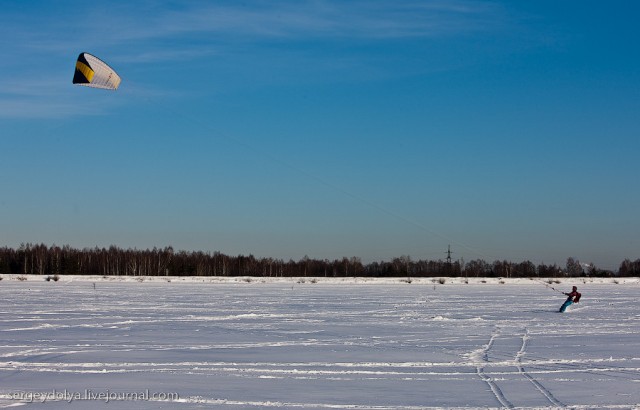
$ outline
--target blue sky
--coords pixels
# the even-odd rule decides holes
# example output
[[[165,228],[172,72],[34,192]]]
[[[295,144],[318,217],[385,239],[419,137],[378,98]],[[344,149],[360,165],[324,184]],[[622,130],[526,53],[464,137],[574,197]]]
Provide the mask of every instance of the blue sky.
[[[441,259],[450,243],[456,259],[501,259],[564,264],[568,256],[614,270],[624,258],[640,258],[640,195],[637,162],[640,149],[640,29],[637,23],[640,5],[632,1],[259,1],[154,1],[89,3],[78,1],[36,1],[3,1],[0,16],[0,173],[0,245],[16,247],[25,242],[78,246],[165,247],[288,259],[360,257],[366,262],[408,255],[415,259]],[[76,56],[84,50],[100,57],[119,73],[123,81],[116,93],[71,85]]]

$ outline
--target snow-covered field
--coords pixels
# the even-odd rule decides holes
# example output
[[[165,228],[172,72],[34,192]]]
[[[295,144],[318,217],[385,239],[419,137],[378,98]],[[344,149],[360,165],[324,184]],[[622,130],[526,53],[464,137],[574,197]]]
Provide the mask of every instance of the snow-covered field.
[[[29,275],[24,281],[6,275],[0,283],[0,407],[86,409],[105,408],[140,409],[276,408],[291,409],[400,409],[511,408],[640,409],[640,280],[564,280],[551,286],[567,292],[575,283],[584,297],[565,314],[555,313],[565,297],[536,280],[483,280],[446,279],[444,285],[430,279],[413,280],[410,285],[398,279],[369,280],[359,279],[318,280],[225,278],[147,278],[141,282],[133,278],[63,277],[58,283]]]

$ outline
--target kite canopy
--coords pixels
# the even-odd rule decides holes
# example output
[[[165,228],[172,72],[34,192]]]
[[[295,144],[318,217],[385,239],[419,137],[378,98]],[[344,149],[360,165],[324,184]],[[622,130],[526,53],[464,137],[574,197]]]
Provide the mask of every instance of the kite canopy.
[[[93,55],[86,53],[81,53],[78,57],[76,64],[73,82],[74,84],[97,88],[116,90],[120,84],[121,79],[115,71],[105,63]]]

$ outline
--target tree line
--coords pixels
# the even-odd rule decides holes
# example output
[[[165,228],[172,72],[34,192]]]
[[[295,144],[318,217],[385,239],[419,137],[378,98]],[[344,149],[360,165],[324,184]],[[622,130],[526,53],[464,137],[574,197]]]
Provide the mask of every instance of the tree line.
[[[529,261],[517,263],[504,260],[490,263],[480,259],[468,261],[414,260],[409,256],[401,256],[389,261],[374,262],[365,264],[357,257],[328,260],[312,259],[306,256],[297,261],[269,258],[257,258],[252,255],[229,256],[219,252],[177,251],[170,247],[141,250],[135,249],[123,249],[115,246],[78,249],[67,246],[47,246],[43,244],[23,244],[17,249],[5,247],[0,249],[0,274],[78,275],[131,276],[253,276],[276,277],[430,277],[442,276],[459,277],[547,277],[570,276],[640,276],[640,259],[633,261],[626,259],[620,265],[618,272],[598,269],[593,264],[585,265],[573,258],[568,258],[564,268],[555,265],[535,264]]]

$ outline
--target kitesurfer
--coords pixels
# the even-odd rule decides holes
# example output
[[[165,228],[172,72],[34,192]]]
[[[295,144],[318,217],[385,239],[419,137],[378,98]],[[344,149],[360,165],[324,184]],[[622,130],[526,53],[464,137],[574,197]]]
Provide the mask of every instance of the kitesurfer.
[[[564,304],[560,307],[559,312],[565,312],[566,308],[572,304],[574,303],[578,303],[581,296],[581,293],[577,292],[577,287],[573,285],[572,291],[569,293],[564,292],[562,293],[568,296],[568,297]]]

